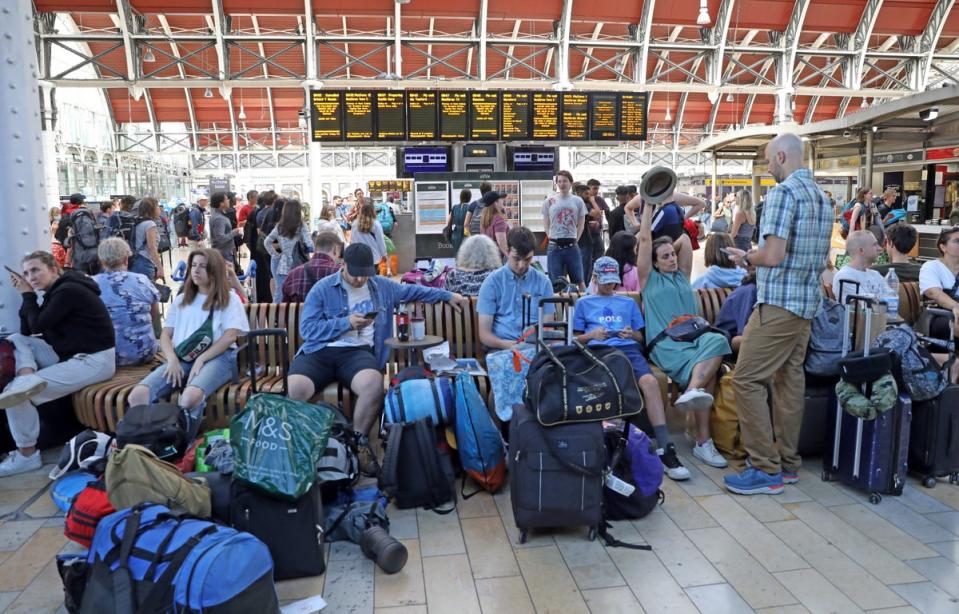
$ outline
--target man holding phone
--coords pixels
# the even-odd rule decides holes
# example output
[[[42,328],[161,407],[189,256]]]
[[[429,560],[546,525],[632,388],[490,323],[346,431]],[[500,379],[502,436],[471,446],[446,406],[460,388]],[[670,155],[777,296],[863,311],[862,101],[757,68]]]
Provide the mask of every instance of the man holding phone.
[[[436,303],[445,301],[458,311],[468,306],[468,300],[460,295],[425,286],[398,283],[377,275],[371,249],[366,244],[351,244],[343,252],[344,267],[339,273],[328,276],[316,283],[305,298],[300,328],[303,343],[289,370],[289,397],[306,402],[335,380],[349,387],[356,396],[352,419],[356,431],[360,470],[369,475],[375,475],[378,469],[375,455],[369,444],[368,436],[384,404],[383,371],[389,353],[384,341],[392,335],[393,325],[392,315],[398,304],[412,302]]]

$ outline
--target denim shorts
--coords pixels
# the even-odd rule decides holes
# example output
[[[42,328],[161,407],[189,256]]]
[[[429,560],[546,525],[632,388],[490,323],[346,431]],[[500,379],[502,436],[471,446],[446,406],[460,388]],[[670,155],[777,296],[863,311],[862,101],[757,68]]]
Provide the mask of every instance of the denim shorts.
[[[644,375],[652,375],[651,369],[646,359],[640,350],[638,344],[623,346],[616,346],[616,348],[624,353],[631,363],[637,381]]]
[[[204,398],[207,398],[224,385],[232,381],[237,381],[238,371],[236,356],[236,350],[230,349],[203,365],[202,369],[188,385],[199,388],[203,391]],[[166,364],[157,367],[138,384],[150,388],[150,403],[156,403],[162,398],[167,398],[174,389],[164,378]],[[193,363],[181,361],[185,381],[189,376]]]

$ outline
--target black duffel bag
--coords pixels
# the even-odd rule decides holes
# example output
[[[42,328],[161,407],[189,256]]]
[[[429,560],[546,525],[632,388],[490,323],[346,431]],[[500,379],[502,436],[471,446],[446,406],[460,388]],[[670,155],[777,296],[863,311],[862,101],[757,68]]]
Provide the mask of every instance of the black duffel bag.
[[[187,414],[178,405],[171,403],[155,403],[155,404],[131,406],[117,424],[116,431],[116,444],[121,448],[128,444],[136,444],[146,447],[160,458],[169,461],[181,458],[192,441],[190,420]]]
[[[612,346],[600,345],[585,346],[575,340],[572,345],[552,346],[542,344],[528,371],[524,400],[542,425],[547,426],[573,422],[586,422],[624,418],[637,415],[644,409],[643,401],[632,366],[627,356]]]

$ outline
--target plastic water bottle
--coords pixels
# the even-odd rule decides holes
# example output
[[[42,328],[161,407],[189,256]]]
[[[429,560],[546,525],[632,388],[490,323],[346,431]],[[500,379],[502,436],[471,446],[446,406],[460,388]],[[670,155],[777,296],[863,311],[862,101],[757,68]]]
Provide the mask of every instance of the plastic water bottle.
[[[887,316],[892,317],[899,318],[899,280],[894,268],[890,268],[885,277],[887,288],[885,299],[887,303]]]

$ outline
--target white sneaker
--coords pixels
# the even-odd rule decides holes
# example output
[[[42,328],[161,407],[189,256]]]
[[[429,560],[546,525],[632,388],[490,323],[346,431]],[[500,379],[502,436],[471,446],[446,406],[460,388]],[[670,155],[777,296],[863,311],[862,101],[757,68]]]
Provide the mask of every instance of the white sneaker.
[[[674,405],[678,409],[685,411],[701,411],[708,410],[712,405],[714,399],[712,395],[699,388],[690,389],[683,393],[677,400]]]
[[[17,449],[8,454],[6,458],[0,463],[0,477],[5,477],[40,469],[42,465],[41,455],[39,449],[29,456],[23,456]]]
[[[45,389],[48,382],[35,374],[30,375],[18,376],[0,393],[0,409],[4,409],[18,405],[34,396]]]
[[[696,444],[693,449],[693,456],[700,460],[706,464],[716,468],[725,468],[728,464],[726,459],[719,453],[714,444],[712,438],[701,444]]]
[[[660,448],[656,450],[656,454],[660,457],[666,475],[675,481],[681,481],[689,479],[691,476],[689,471],[683,466],[676,453],[674,444],[670,443],[665,448]]]

